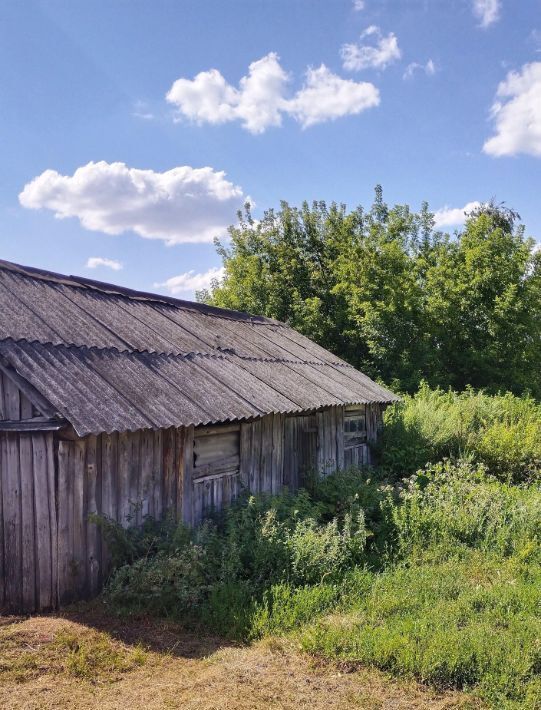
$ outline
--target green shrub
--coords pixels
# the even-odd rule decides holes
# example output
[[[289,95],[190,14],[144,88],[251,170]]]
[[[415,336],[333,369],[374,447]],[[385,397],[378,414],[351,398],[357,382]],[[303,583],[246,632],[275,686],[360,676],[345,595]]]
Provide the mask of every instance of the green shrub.
[[[464,548],[475,548],[503,556],[514,554],[532,555],[540,552],[541,530],[541,487],[534,485],[523,487],[502,483],[487,475],[484,465],[474,466],[468,462],[460,461],[454,464],[449,461],[433,465],[412,478],[401,494],[400,504],[393,506],[390,511],[394,524],[398,552],[403,559],[423,557],[428,550],[441,556],[457,554]]]
[[[492,396],[471,390],[459,393],[437,389],[432,391],[424,384],[414,396],[405,395],[401,402],[389,408],[385,416],[385,426],[380,449],[381,464],[389,476],[396,480],[412,474],[429,463],[435,463],[446,458],[470,457],[478,463],[485,463],[489,472],[504,480],[523,482],[539,479],[541,470],[541,405],[527,396],[518,397],[510,394]]]

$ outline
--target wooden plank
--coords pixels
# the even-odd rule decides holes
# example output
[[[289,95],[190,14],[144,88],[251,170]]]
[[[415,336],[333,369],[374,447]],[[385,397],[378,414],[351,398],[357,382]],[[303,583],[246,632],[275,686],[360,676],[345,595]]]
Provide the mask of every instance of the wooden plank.
[[[20,393],[17,387],[9,377],[5,377],[4,380],[4,406],[6,419],[11,420],[21,420],[20,403]]]
[[[193,487],[191,505],[191,510],[184,522],[187,524],[196,525],[200,522],[203,514],[205,489],[205,481],[200,482],[194,482]]]
[[[141,504],[142,502],[141,514],[143,519],[154,515],[153,508],[153,476],[154,454],[154,434],[153,430],[147,429],[142,432],[141,439],[141,474],[140,478],[141,484]]]
[[[194,523],[196,519],[193,499],[196,497],[195,487],[193,481],[193,456],[194,426],[185,427],[184,455],[183,459],[182,478],[183,498],[182,511],[179,510],[180,518],[186,525],[190,525]],[[198,500],[195,507],[200,505]]]
[[[22,393],[20,395],[20,404],[21,420],[28,420],[33,418],[33,406],[29,399]]]
[[[255,494],[261,491],[261,458],[262,436],[262,420],[258,419],[252,423],[252,446],[250,472],[250,492]]]
[[[273,430],[273,446],[271,472],[271,493],[276,494],[282,489],[283,483],[283,450],[284,428],[284,417],[280,414],[276,414],[272,416]]]
[[[5,436],[0,433],[0,608],[4,608],[6,585],[5,561],[4,519],[3,514],[3,493],[4,483],[3,479],[6,474],[7,464],[7,441]],[[0,408],[3,408],[3,401],[2,376],[0,372]]]
[[[241,424],[237,424],[225,425],[217,425],[197,427],[194,430],[194,439],[202,438],[212,436],[231,433],[238,432]]]
[[[192,476],[194,481],[202,477],[207,477],[215,473],[235,472],[239,472],[239,455],[227,457],[222,459],[217,463],[212,463],[202,466],[194,467]]]
[[[85,596],[87,579],[87,550],[86,546],[87,520],[87,503],[85,495],[86,461],[86,455],[87,439],[81,439],[74,444],[73,489],[73,511],[72,526],[73,542],[72,565],[74,591],[77,597]]]
[[[5,420],[6,418],[4,402],[4,380],[5,376],[4,373],[0,371],[0,420]]]
[[[22,608],[22,532],[21,509],[21,488],[19,462],[19,434],[4,434],[6,444],[3,495],[3,510],[6,584],[6,603],[9,610],[18,611]]]
[[[100,536],[96,523],[90,521],[90,516],[100,512],[98,504],[100,483],[99,478],[100,470],[99,463],[98,438],[92,435],[86,439],[86,466],[85,471],[86,489],[86,592],[90,597],[94,597],[99,589],[101,561]]]
[[[249,490],[250,482],[251,451],[252,441],[252,423],[241,423],[240,438],[240,453],[239,458],[240,484],[243,489]]]
[[[262,417],[261,451],[261,490],[265,492],[271,492],[272,488],[272,468],[273,426],[272,415]]]
[[[118,475],[118,434],[100,434],[101,446],[101,514],[114,520],[118,520],[117,507],[117,491],[116,491]]]
[[[37,431],[58,431],[64,428],[66,424],[65,420],[51,419],[43,417],[32,417],[34,418],[23,420],[9,420],[5,419],[0,421],[0,431],[28,432]]]
[[[51,540],[51,606],[56,607],[58,603],[58,545],[57,522],[57,484],[55,454],[55,443],[53,433],[48,433],[44,435],[46,449],[47,469],[48,509],[50,534]]]
[[[21,487],[20,501],[21,505],[22,544],[22,611],[33,612],[36,607],[36,600],[35,596],[36,584],[35,522],[34,517],[34,487],[32,441],[32,434],[20,434],[19,439],[19,464]]]
[[[61,441],[58,445],[58,534],[58,597],[60,605],[71,601],[72,579],[70,564],[72,545],[70,525],[72,516],[71,510],[73,479],[73,457],[74,443]]]
[[[175,447],[175,429],[171,428],[163,431],[163,462],[162,466],[163,474],[163,492],[164,512],[174,514],[175,510],[176,497],[174,465]]]
[[[344,457],[344,434],[343,407],[338,406],[335,411],[336,417],[336,454],[337,468],[342,470],[345,466]]]
[[[141,431],[129,432],[129,497],[131,524],[140,526],[142,522],[141,500],[142,496],[141,477],[141,462],[140,458],[141,452]]]
[[[319,410],[315,415],[317,424],[316,455],[316,470],[318,475],[322,475],[324,466],[324,446],[325,442],[324,437],[324,430],[323,413]]]
[[[122,526],[127,527],[131,517],[130,494],[130,466],[131,444],[129,437],[129,433],[123,432],[118,434],[118,461],[117,512],[117,520]]]
[[[163,443],[162,430],[153,432],[153,458],[152,481],[152,515],[157,519],[161,519],[164,511],[163,500],[163,475],[162,471],[163,451]]]
[[[186,437],[186,432],[185,428],[181,427],[176,430],[175,468],[176,482],[176,490],[177,494],[175,508],[175,517],[180,520],[182,518],[184,490],[184,452]]]
[[[51,608],[54,604],[52,565],[52,550],[53,540],[51,534],[51,520],[50,515],[48,458],[46,442],[46,436],[42,434],[34,434],[32,438],[33,469],[34,483],[35,517],[36,558],[36,609],[40,611]],[[54,496],[54,489],[51,494]]]

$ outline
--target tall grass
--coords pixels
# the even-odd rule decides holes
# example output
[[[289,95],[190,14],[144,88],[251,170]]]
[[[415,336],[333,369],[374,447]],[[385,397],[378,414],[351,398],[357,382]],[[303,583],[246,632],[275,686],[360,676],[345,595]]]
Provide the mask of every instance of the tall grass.
[[[502,479],[517,482],[525,482],[541,478],[541,404],[528,396],[519,397],[509,394],[491,396],[471,389],[460,393],[422,386],[416,395],[406,395],[400,403],[390,407],[386,414],[384,432],[381,443],[381,464],[394,479],[412,474],[427,463],[435,463],[444,459],[465,457],[486,465],[489,472]]]
[[[541,446],[541,418],[539,406],[529,398],[422,390],[388,412],[381,470],[342,471],[323,480],[309,480],[305,491],[247,498],[192,531],[171,521],[146,521],[142,529],[125,531],[109,521],[101,521],[118,567],[106,587],[104,600],[119,613],[149,613],[173,616],[187,623],[246,640],[272,634],[293,634],[304,650],[347,665],[369,664],[442,687],[473,690],[495,708],[541,708],[541,485],[537,456]]]

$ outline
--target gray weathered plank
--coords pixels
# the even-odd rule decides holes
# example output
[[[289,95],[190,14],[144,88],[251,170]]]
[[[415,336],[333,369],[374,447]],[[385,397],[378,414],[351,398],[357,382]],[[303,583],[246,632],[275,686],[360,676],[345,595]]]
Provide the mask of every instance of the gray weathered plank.
[[[92,597],[97,594],[99,587],[101,560],[100,537],[96,523],[91,520],[91,516],[100,513],[98,502],[100,483],[99,479],[100,475],[98,443],[97,437],[92,435],[87,438],[86,447],[86,465],[85,469],[86,489],[86,541],[86,580],[87,593]]]
[[[73,579],[70,562],[72,553],[71,523],[72,517],[71,513],[73,494],[72,496],[73,480],[73,457],[74,443],[60,440],[58,447],[58,520],[57,528],[58,544],[58,599],[60,604],[68,603],[71,599],[72,583]]]
[[[19,434],[19,466],[21,486],[21,494],[20,498],[21,508],[22,542],[22,585],[23,611],[34,611],[36,604],[35,594],[36,590],[36,551],[34,508],[34,487],[32,441],[32,434]]]
[[[32,438],[34,490],[36,551],[37,555],[36,564],[36,589],[37,593],[36,604],[37,610],[43,610],[51,608],[54,604],[52,564],[52,547],[54,543],[51,533],[50,503],[49,496],[55,491],[49,492],[49,485],[48,458],[46,442],[46,435],[35,433]]]
[[[85,492],[86,464],[86,456],[87,438],[75,442],[74,448],[73,485],[73,516],[72,521],[73,531],[73,544],[72,559],[74,592],[78,598],[86,594],[87,571],[87,552],[86,548],[87,516]]]

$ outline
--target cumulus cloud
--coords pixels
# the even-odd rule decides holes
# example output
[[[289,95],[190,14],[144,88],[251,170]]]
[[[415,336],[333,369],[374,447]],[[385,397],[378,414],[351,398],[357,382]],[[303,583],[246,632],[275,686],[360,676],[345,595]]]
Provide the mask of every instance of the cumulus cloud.
[[[204,289],[210,287],[213,281],[219,281],[224,277],[225,273],[224,267],[213,267],[204,272],[197,273],[193,270],[188,271],[172,277],[161,283],[155,283],[153,287],[160,288],[164,288],[173,295],[178,295],[187,292],[192,292]]]
[[[501,8],[501,0],[473,0],[473,4],[472,8],[475,16],[479,21],[481,27],[486,28],[499,20]]]
[[[491,109],[491,114],[495,127],[495,134],[486,141],[483,147],[484,152],[493,156],[506,156],[521,153],[537,156],[541,156],[541,62],[533,62],[525,65],[518,71],[512,71],[508,73],[506,79],[499,84],[496,97]]]
[[[403,79],[412,79],[416,72],[424,72],[428,76],[433,76],[436,71],[436,67],[432,59],[430,59],[424,64],[414,62],[410,63],[407,67],[403,75]]]
[[[401,57],[401,53],[396,35],[392,32],[385,36],[383,36],[379,27],[372,25],[365,30],[361,35],[361,42],[359,43],[348,43],[343,45],[340,51],[343,62],[343,68],[349,71],[358,71],[369,68],[383,69]],[[362,41],[372,37],[375,43],[369,44],[362,42]]]
[[[198,123],[222,124],[227,122],[240,121],[245,129],[255,134],[261,133],[273,126],[281,126],[283,115],[290,115],[304,127],[346,115],[355,114],[379,103],[379,95],[375,86],[366,82],[356,82],[342,79],[333,73],[323,64],[317,69],[309,68],[306,73],[304,86],[290,97],[287,90],[292,79],[281,66],[277,54],[272,52],[249,65],[248,74],[241,79],[237,88],[228,83],[221,73],[216,69],[199,73],[193,80],[182,78],[175,81],[166,96],[167,100],[177,108],[179,118],[183,117]]]
[[[379,91],[374,85],[368,82],[359,82],[343,79],[331,72],[323,63],[318,69],[311,69],[307,72],[305,85],[288,104],[288,110],[304,128],[322,122],[335,119],[345,115],[357,114],[380,103]]]
[[[362,11],[365,7],[365,0],[353,0],[353,10],[356,11]]]
[[[101,257],[89,257],[86,263],[87,268],[93,269],[101,267],[105,267],[117,271],[123,269],[123,264],[119,261],[107,258]]]
[[[482,205],[479,201],[472,201],[460,208],[451,208],[446,206],[438,210],[434,213],[435,227],[438,229],[445,227],[459,225],[464,223],[468,214]]]
[[[234,220],[236,211],[243,203],[243,191],[225,178],[225,173],[208,167],[198,168],[184,166],[161,172],[131,168],[123,163],[109,163],[103,161],[90,163],[77,169],[72,176],[59,174],[56,170],[47,170],[26,185],[18,197],[22,206],[32,209],[49,209],[60,219],[77,217],[85,229],[116,235],[130,230],[146,238],[162,239],[169,244],[192,242],[210,242]]]

